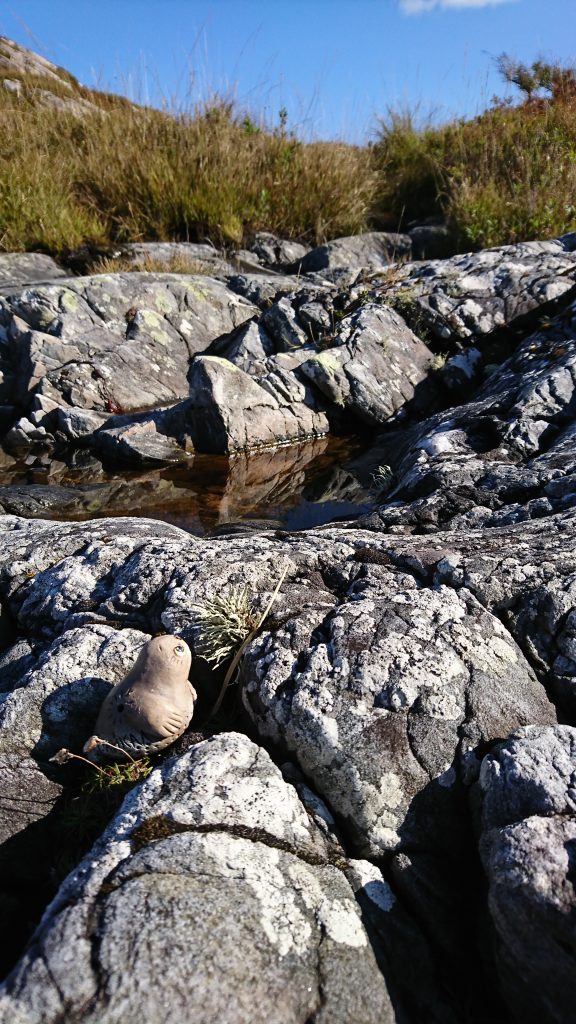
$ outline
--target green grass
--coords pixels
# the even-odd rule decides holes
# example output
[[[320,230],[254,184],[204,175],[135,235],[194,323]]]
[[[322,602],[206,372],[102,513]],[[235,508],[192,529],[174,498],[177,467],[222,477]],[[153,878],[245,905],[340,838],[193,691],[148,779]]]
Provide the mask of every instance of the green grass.
[[[369,151],[342,143],[303,143],[290,134],[283,123],[274,130],[262,129],[223,100],[190,114],[174,115],[120,102],[114,107],[107,98],[100,113],[79,117],[69,112],[50,109],[34,101],[34,89],[21,99],[0,87],[0,245],[4,250],[43,249],[59,254],[88,242],[99,245],[132,240],[189,240],[238,245],[255,230],[270,230],[283,236],[315,241],[364,229],[375,183]],[[95,95],[83,90],[82,98],[92,101]]]
[[[410,113],[391,113],[379,123],[375,144],[363,148],[337,142],[302,142],[288,130],[282,112],[277,126],[266,126],[221,98],[187,113],[169,113],[138,106],[123,98],[86,89],[64,70],[60,80],[23,77],[20,97],[0,86],[0,248],[6,251],[40,249],[62,256],[86,243],[104,247],[129,240],[209,240],[219,247],[245,245],[257,229],[314,243],[374,227],[395,230],[434,214],[449,222],[456,251],[558,235],[576,228],[576,98],[569,90],[547,99],[532,99],[516,107],[499,104],[472,121],[419,127]],[[40,105],[41,89],[90,102],[100,111],[82,116]]]
[[[563,234],[576,228],[576,101],[572,98],[564,102],[532,101],[517,107],[498,105],[472,121],[458,121],[439,128],[416,128],[410,115],[391,114],[380,126],[375,152],[379,167],[381,187],[378,202],[380,219],[390,230],[425,215],[440,214],[452,228],[454,244],[458,250],[475,249]]]

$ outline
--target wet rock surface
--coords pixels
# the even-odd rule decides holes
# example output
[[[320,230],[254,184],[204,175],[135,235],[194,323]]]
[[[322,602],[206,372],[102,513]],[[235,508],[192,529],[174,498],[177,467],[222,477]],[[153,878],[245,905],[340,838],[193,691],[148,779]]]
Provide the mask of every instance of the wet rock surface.
[[[391,269],[386,280],[366,261],[343,291],[314,277],[251,305],[218,281],[205,286],[233,298],[227,327],[181,361],[189,390],[154,410],[129,412],[52,397],[63,364],[37,378],[17,432],[59,430],[104,457],[150,462],[207,452],[237,452],[216,535],[199,538],[152,519],[112,518],[75,523],[21,518],[60,500],[44,490],[0,488],[0,760],[6,786],[0,813],[3,905],[15,929],[26,883],[34,886],[35,933],[19,930],[20,958],[1,989],[0,1020],[10,1022],[169,1020],[186,1013],[217,1021],[361,1022],[509,1024],[516,1019],[556,1024],[570,1019],[574,998],[574,773],[576,709],[576,546],[574,237]],[[105,693],[124,674],[145,641],[163,631],[181,636],[193,650],[191,679],[199,697],[192,730],[154,764],[154,771],[95,827],[64,882],[51,851],[69,812],[90,808],[80,769],[50,761],[62,746],[80,752]],[[317,487],[343,499],[370,485],[380,506],[367,516],[303,532],[234,523],[241,490],[273,495],[304,472],[311,456],[272,444],[318,434],[317,447],[351,422],[379,432],[370,451],[331,472]],[[247,646],[217,716],[211,714],[227,670],[206,663],[201,609],[244,596],[258,622],[278,585],[275,601]],[[21,297],[4,305],[4,356],[41,329],[47,346],[66,343],[44,318],[59,305]],[[260,265],[283,266],[275,242],[261,238]],[[182,298],[192,279],[169,274],[161,286]],[[244,453],[254,444],[262,446],[260,474]],[[132,274],[102,280],[114,295]]]

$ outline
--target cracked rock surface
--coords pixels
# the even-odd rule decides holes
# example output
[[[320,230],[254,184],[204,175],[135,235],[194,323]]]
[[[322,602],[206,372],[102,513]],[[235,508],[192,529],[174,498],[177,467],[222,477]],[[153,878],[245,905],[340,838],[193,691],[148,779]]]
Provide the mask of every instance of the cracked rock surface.
[[[192,1017],[208,1022],[349,1022],[391,1024],[396,1019],[350,887],[322,833],[264,751],[234,732],[206,741],[156,772],[126,800],[120,813],[83,863],[72,873],[49,908],[31,946],[0,995],[0,1020],[50,1022],[63,1018],[70,1022],[167,1021]]]
[[[229,331],[256,312],[255,307],[212,278],[175,275],[126,273],[74,278],[0,297],[1,367],[3,378],[0,399],[17,406],[24,416],[35,415],[37,428],[51,427],[42,421],[58,408],[80,408],[107,413],[170,402],[187,396],[186,375],[192,353],[204,349],[214,337]]]
[[[531,1022],[543,1020],[561,1022],[571,1019],[576,995],[576,907],[574,897],[574,881],[576,865],[576,729],[566,726],[539,728],[534,726],[519,731],[487,757],[483,765],[480,782],[482,797],[482,831],[480,848],[489,883],[489,905],[496,932],[498,965],[504,988],[519,1018]]]
[[[576,495],[575,415],[576,411],[576,308],[572,302],[550,326],[529,335],[468,402],[420,422],[397,438],[391,457],[393,471],[384,504],[371,520],[378,530],[391,528],[392,532],[432,532],[441,527],[459,530],[506,525],[543,517],[573,506]]]
[[[343,491],[372,476],[378,507],[363,518],[302,532],[258,528],[199,538],[153,520],[118,517],[71,524],[0,515],[0,901],[14,944],[13,968],[0,990],[1,1024],[84,1024],[185,1019],[241,1024],[249,1019],[291,1024],[514,1024],[565,1024],[574,1006],[576,798],[576,310],[574,298],[576,236],[386,270],[329,267],[290,290],[283,274],[241,274],[254,305],[220,282],[173,275],[105,275],[89,296],[85,278],[28,290],[0,301],[5,396],[27,410],[11,437],[45,431],[137,464],[187,456],[191,449],[233,453],[239,489],[252,481],[244,449],[360,426],[381,432],[334,485]],[[49,760],[62,746],[80,752],[107,690],[125,674],[149,636],[174,633],[190,644],[197,708],[190,732],[114,807],[73,861],[59,872],[51,851],[68,810],[89,810],[79,768]],[[179,362],[168,407],[124,414],[107,408],[102,381],[92,376],[86,407],[66,392],[64,350],[105,334],[151,359],[161,325]],[[245,588],[257,620],[282,579],[273,608],[244,650],[237,676],[216,716],[209,717],[226,672],[202,660],[203,625],[197,609]],[[7,513],[73,499],[32,489],[0,496]],[[218,321],[202,323],[195,343],[188,334],[196,282]],[[28,885],[34,893],[34,920],[18,932],[18,902]],[[122,320],[128,279],[150,305]],[[263,237],[258,260],[287,269],[276,241]],[[281,453],[270,447],[267,481],[280,473]],[[71,331],[70,305],[82,311],[78,338]]]
[[[576,232],[554,240],[527,242],[456,256],[443,260],[435,260],[394,267],[380,288],[387,301],[398,300],[411,322],[415,321],[437,338],[448,341],[456,338],[466,340],[483,336],[507,325],[538,307],[567,295],[576,286]]]
[[[321,820],[333,822],[318,843],[339,844],[346,864],[339,867],[353,887],[367,922],[369,942],[401,1019],[457,1021],[465,994],[483,974],[464,939],[471,929],[468,908],[480,884],[467,865],[474,856],[468,793],[476,786],[482,759],[492,746],[523,726],[554,727],[554,661],[544,673],[526,641],[540,629],[529,614],[540,588],[562,593],[574,559],[575,517],[569,512],[543,520],[468,534],[446,532],[424,537],[395,537],[349,525],[290,535],[269,533],[201,541],[167,525],[131,519],[72,524],[1,518],[0,593],[17,632],[26,632],[27,646],[18,640],[7,647],[0,738],[5,759],[20,779],[33,767],[30,817],[14,824],[17,839],[33,817],[40,826],[59,795],[62,778],[45,801],[44,790],[51,785],[47,759],[62,745],[80,749],[105,688],[122,676],[143,641],[160,629],[183,635],[193,647],[199,635],[193,607],[237,585],[247,585],[263,610],[283,569],[288,570],[271,621],[245,652],[240,689],[253,734],[282,761],[291,758],[299,775],[298,791],[309,809],[319,798],[328,806]],[[10,1014],[32,997],[40,962],[30,952],[8,982]],[[179,834],[165,841],[186,846],[188,864],[204,865],[216,839]],[[49,930],[51,948],[74,946],[76,932],[63,909]],[[97,917],[98,942],[120,942],[114,910]],[[565,628],[566,601],[547,606],[550,637]],[[416,998],[407,949],[420,949],[422,998]],[[153,863],[139,850],[137,876],[162,873],[159,841]],[[458,986],[450,992],[447,965],[457,965]],[[83,995],[79,995],[78,1020],[90,1020]],[[141,952],[127,945],[128,963],[140,963]],[[150,890],[134,878],[136,902]],[[302,1020],[291,1005],[278,1020]],[[195,793],[174,797],[173,813]],[[10,674],[10,652],[22,671]],[[511,572],[501,574],[507,556]]]

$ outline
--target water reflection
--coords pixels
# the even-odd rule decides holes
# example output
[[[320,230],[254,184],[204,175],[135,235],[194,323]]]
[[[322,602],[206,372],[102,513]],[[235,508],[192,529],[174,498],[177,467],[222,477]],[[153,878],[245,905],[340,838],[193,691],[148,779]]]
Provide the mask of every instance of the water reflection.
[[[358,439],[321,438],[310,442],[233,457],[198,455],[187,466],[131,472],[107,472],[95,458],[86,452],[77,452],[68,460],[29,456],[25,462],[17,463],[5,454],[0,457],[0,504],[5,512],[37,518],[82,520],[110,516],[135,515],[159,519],[176,525],[197,536],[228,525],[262,521],[262,526],[301,529],[373,508],[373,498],[347,466],[361,450],[362,442]]]

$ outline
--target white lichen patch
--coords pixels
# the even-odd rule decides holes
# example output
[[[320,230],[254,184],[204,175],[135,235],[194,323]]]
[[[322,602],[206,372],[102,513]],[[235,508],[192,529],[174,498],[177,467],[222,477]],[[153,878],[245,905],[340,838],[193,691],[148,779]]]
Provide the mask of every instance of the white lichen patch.
[[[317,911],[317,918],[325,928],[327,934],[333,941],[357,948],[367,946],[367,938],[360,918],[355,908],[350,904],[345,904],[339,900],[330,901],[326,899],[321,904]]]
[[[251,843],[242,839],[221,834],[217,837],[203,836],[218,873],[223,877],[236,879],[251,888],[260,906],[260,924],[267,939],[277,949],[280,956],[291,954],[303,957],[313,940],[312,917],[307,914],[298,889],[287,886],[281,866],[280,868],[280,852],[257,843]],[[304,882],[309,885],[312,873],[309,868]]]
[[[390,886],[383,878],[377,867],[369,861],[363,860],[351,860],[353,885],[358,884],[359,889],[382,911],[389,912],[396,903],[396,898]]]
[[[320,876],[301,861],[292,861],[288,867],[287,876],[311,913],[325,929],[328,936],[336,942],[357,948],[367,946],[367,938],[361,920],[357,906],[350,892],[350,899],[331,898],[326,894],[330,887],[328,878]],[[327,869],[332,873],[335,869]]]

